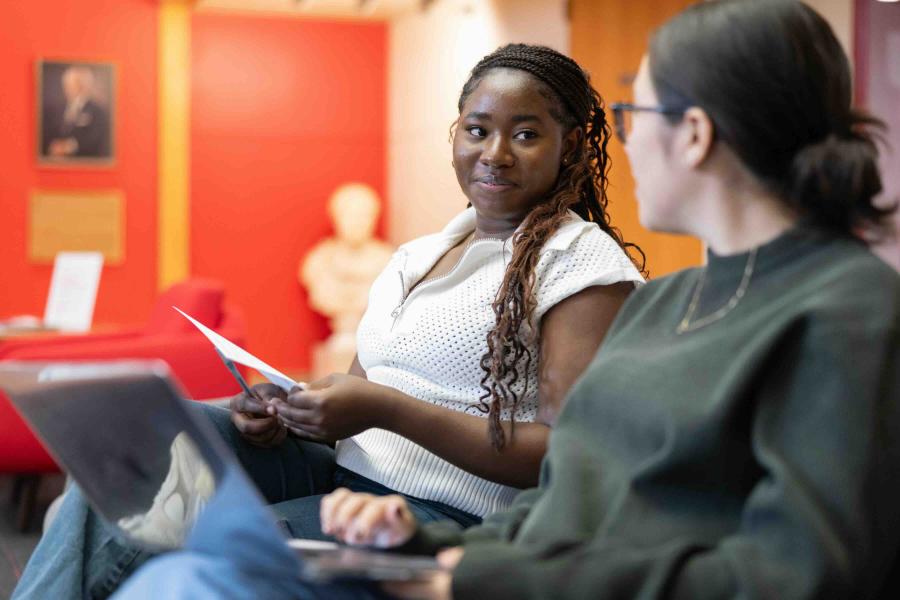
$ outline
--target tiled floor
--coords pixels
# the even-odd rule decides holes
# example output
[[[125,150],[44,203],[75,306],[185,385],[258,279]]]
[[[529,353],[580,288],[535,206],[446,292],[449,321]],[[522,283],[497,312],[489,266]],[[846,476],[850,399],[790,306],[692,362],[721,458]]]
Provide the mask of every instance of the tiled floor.
[[[41,483],[38,494],[38,504],[36,513],[26,532],[18,532],[15,522],[16,511],[11,501],[13,478],[9,476],[0,476],[0,598],[9,598],[25,564],[39,539],[42,518],[47,506],[61,491],[64,483],[62,475],[52,475],[44,478]]]

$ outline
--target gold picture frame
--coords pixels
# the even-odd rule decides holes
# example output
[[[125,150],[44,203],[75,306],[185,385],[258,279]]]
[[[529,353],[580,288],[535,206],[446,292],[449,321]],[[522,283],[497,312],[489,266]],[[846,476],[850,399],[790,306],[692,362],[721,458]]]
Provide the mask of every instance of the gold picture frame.
[[[36,155],[39,166],[76,167],[80,166],[109,167],[116,165],[117,69],[115,63],[68,60],[41,60],[36,61]]]

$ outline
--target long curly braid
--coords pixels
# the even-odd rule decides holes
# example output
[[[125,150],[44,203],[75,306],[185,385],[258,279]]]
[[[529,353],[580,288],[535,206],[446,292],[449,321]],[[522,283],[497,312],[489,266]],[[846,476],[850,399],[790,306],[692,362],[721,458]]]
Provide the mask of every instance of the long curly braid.
[[[624,240],[619,230],[611,225],[607,211],[607,173],[611,165],[606,150],[611,131],[599,93],[591,86],[589,76],[575,61],[548,47],[522,44],[509,44],[484,57],[473,69],[462,90],[458,103],[460,114],[467,99],[491,69],[508,68],[525,71],[538,80],[541,94],[554,104],[550,114],[569,131],[580,126],[585,130],[582,141],[562,165],[556,182],[545,201],[539,203],[526,217],[523,225],[514,236],[512,257],[492,306],[497,321],[487,337],[488,349],[479,362],[484,374],[479,409],[488,414],[489,436],[493,447],[499,451],[507,444],[506,436],[501,424],[501,411],[509,408],[512,435],[519,398],[527,394],[528,376],[533,357],[526,343],[536,336],[532,319],[536,303],[534,291],[535,268],[541,249],[565,221],[569,208],[586,220],[595,222],[625,250],[634,249],[641,257],[635,264],[644,272],[645,255],[639,247]],[[522,376],[525,389],[519,395],[513,389]],[[523,340],[522,323],[527,323],[529,340]],[[524,358],[524,376],[520,375],[519,367]]]

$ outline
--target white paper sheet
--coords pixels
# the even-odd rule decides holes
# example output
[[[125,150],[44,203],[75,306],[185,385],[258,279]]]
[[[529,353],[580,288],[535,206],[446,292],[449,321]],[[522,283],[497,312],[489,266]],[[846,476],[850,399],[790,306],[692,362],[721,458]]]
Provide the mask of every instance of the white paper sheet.
[[[272,383],[288,392],[294,386],[305,388],[306,384],[302,382],[297,382],[272,367],[209,328],[179,309],[173,306],[173,308],[195,325],[225,357],[239,364],[255,369]]]
[[[44,317],[44,326],[56,328],[62,331],[83,332],[90,330],[104,258],[101,252],[62,252],[56,255]]]

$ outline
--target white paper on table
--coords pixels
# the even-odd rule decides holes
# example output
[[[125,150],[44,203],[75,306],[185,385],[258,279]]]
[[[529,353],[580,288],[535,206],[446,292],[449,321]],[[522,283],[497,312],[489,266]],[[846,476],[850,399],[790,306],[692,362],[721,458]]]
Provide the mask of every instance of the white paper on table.
[[[45,326],[58,328],[63,331],[84,332],[90,330],[104,259],[101,252],[61,252],[56,255],[43,321]]]
[[[302,388],[306,387],[305,383],[295,381],[264,362],[204,325],[178,308],[173,306],[173,308],[194,324],[225,357],[235,362],[254,369],[260,373],[272,383],[287,391],[296,386]]]

